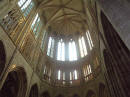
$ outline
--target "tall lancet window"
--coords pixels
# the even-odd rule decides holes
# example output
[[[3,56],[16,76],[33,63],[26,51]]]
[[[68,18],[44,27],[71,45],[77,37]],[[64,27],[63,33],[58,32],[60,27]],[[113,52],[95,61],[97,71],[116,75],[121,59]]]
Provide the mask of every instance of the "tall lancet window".
[[[69,42],[69,61],[72,61],[77,60],[77,55],[75,42],[73,41],[71,42]]]
[[[65,61],[65,45],[62,39],[58,42],[58,47],[57,56],[57,60]]]
[[[83,57],[87,55],[87,53],[88,55],[86,46],[85,41],[83,35],[80,39],[79,37],[79,44],[81,57]]]
[[[78,78],[77,70],[75,70],[74,73],[74,79],[77,80]]]
[[[49,39],[48,46],[47,55],[51,57],[53,57],[54,49],[54,40],[51,36]]]
[[[65,72],[63,72],[63,84],[65,84]]]
[[[92,72],[90,63],[87,67],[88,71],[88,74],[91,74]]]
[[[91,50],[93,49],[91,48],[95,45],[93,45],[93,40],[92,42],[91,36],[89,30],[86,32],[86,34],[88,41],[90,49]]]
[[[42,25],[41,20],[40,22],[40,18],[38,14],[39,13],[37,13],[32,23],[31,27],[36,38],[37,38],[41,29]]]
[[[72,85],[72,72],[70,72],[70,82]]]
[[[61,78],[61,71],[59,69],[58,74],[58,80],[62,79]]]
[[[21,10],[24,14],[24,16],[27,16],[30,12],[32,9],[34,5],[34,2],[31,0],[19,0],[18,2],[19,8],[20,6]]]

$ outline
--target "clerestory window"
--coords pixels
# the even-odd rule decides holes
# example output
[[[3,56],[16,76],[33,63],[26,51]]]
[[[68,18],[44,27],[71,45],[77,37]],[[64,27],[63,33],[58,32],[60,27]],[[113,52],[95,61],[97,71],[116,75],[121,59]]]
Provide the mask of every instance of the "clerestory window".
[[[93,43],[89,30],[86,32],[87,39],[89,44],[89,45],[91,51],[94,45],[93,44]]]
[[[79,43],[80,53],[81,57],[83,57],[87,55],[88,54],[85,42],[84,37],[83,36],[79,38]]]
[[[76,46],[74,41],[70,41],[72,42],[69,42],[69,61],[72,61],[77,60],[77,55]]]
[[[31,0],[20,0],[18,1],[18,5],[26,18],[27,15],[28,17],[28,15],[31,11],[34,6],[34,2]]]
[[[58,42],[58,47],[57,56],[57,60],[65,61],[65,45],[62,39]]]

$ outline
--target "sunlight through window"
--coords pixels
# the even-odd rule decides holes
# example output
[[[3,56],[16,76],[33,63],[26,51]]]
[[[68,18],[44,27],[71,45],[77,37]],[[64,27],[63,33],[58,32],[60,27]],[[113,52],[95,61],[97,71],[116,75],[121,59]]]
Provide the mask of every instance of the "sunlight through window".
[[[77,60],[77,55],[76,48],[74,40],[73,42],[69,42],[69,61],[72,61]]]
[[[90,49],[91,51],[93,46],[94,46],[90,35],[90,34],[89,30],[88,32],[87,30],[86,34],[88,41]]]
[[[49,40],[47,53],[48,57],[50,54],[51,46],[52,42],[52,38],[50,36]]]
[[[58,42],[58,50],[57,54],[58,52],[57,56],[57,60],[65,61],[65,45],[62,39]]]
[[[74,74],[74,79],[77,80],[78,79],[77,72],[75,69]]]
[[[61,76],[61,71],[59,69],[58,74],[58,80],[60,80]]]
[[[87,53],[88,55],[86,46],[85,41],[83,35],[80,39],[79,37],[79,44],[81,57],[83,57],[87,55]]]

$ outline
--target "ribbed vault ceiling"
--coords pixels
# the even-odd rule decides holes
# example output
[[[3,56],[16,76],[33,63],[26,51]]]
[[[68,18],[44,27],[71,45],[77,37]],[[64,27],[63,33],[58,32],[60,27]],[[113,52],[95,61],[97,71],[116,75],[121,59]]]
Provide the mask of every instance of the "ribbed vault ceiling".
[[[55,32],[59,34],[69,35],[71,34],[75,34],[76,32],[80,32],[80,33],[84,32],[84,31],[86,28],[86,21],[85,12],[86,14],[85,5],[85,1],[83,0],[38,0],[39,2],[39,6],[42,11],[43,14],[42,14],[47,26],[50,26],[53,32]]]

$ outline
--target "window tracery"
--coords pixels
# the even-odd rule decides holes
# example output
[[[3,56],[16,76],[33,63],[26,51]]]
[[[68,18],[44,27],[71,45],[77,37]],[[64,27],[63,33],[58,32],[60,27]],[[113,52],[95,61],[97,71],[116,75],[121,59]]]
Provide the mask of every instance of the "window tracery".
[[[39,13],[37,13],[32,23],[31,28],[32,29],[35,36],[35,38],[37,38],[41,29],[42,25],[42,23],[38,14]]]
[[[28,15],[31,11],[34,6],[34,2],[31,0],[19,0],[18,5],[23,13],[25,17],[28,16]]]

